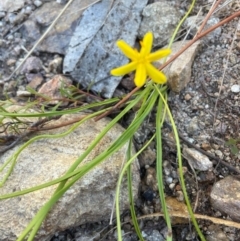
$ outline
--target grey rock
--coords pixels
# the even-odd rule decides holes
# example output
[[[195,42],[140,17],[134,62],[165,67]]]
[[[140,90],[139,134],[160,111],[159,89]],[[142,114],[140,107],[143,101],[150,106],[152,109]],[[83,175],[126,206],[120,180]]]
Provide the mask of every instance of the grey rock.
[[[39,7],[43,4],[42,1],[37,0],[33,2],[36,7]]]
[[[33,9],[32,8],[31,6],[26,6],[25,11],[26,14],[31,14]]]
[[[163,70],[163,71],[166,75],[168,80],[168,83],[172,91],[179,93],[183,88],[185,88],[191,79],[191,74],[192,66],[194,59],[200,48],[201,42],[197,41],[186,50]],[[180,49],[186,45],[189,41],[181,41],[173,43],[173,44],[171,48],[172,52],[167,58],[167,60],[177,53]],[[155,63],[159,67],[163,62],[163,60],[160,60]]]
[[[191,16],[187,18],[183,25],[187,30],[190,30],[190,34],[193,36],[196,34],[200,27],[205,17],[203,16],[199,16],[195,15],[197,16]],[[214,40],[214,38],[216,38],[220,36],[221,32],[221,27],[219,27],[204,37],[203,39],[208,40]],[[206,30],[216,24],[220,21],[219,18],[215,17],[211,17],[207,22],[204,28],[204,30]]]
[[[42,36],[40,35],[42,35],[38,25],[36,22],[29,19],[26,21],[25,21],[21,29],[21,33],[23,37],[24,36],[28,43],[30,43],[31,44],[27,47],[31,48],[32,47],[34,42]]]
[[[206,236],[206,240],[209,241],[230,241],[230,240],[226,235],[219,227],[220,226],[216,225],[213,224],[208,227],[208,235]]]
[[[160,234],[158,230],[154,230],[154,229],[150,232],[152,233],[146,233],[143,231],[142,230],[142,235],[145,240],[148,241],[163,241],[165,240],[163,236]]]
[[[16,11],[20,9],[24,6],[25,0],[4,0],[0,1],[0,12],[3,11],[8,12],[12,12]]]
[[[4,16],[5,18],[6,13],[4,12],[0,12],[0,18],[1,20]]]
[[[87,6],[92,3],[96,1],[92,0],[76,0],[72,2],[72,3],[49,33],[44,39],[38,47],[37,50],[47,52],[54,53],[65,54],[66,49],[73,34],[77,22],[81,15],[83,11],[82,9],[87,7]],[[21,29],[23,35],[27,41],[28,45],[27,47],[31,48],[36,41],[37,41],[50,25],[57,16],[61,10],[62,10],[63,6],[55,1],[51,1],[45,3],[30,15],[27,21],[25,21]]]
[[[25,62],[22,67],[20,73],[21,71],[21,74],[31,73],[35,73],[39,72],[42,68],[42,64],[41,60],[37,57],[32,56],[34,57],[29,57]]]
[[[75,31],[68,48],[64,61],[63,68],[63,72],[71,74],[72,77],[86,88],[91,86],[91,90],[95,91],[101,94],[106,98],[110,98],[121,80],[121,77],[110,76],[110,70],[127,63],[129,61],[120,51],[115,44],[118,39],[122,39],[132,46],[134,45],[141,19],[140,15],[143,8],[147,4],[147,0],[122,0],[113,2],[110,0],[104,0],[90,7],[85,11],[81,20]]]
[[[37,90],[38,87],[43,83],[44,79],[42,75],[38,73],[36,74],[26,74],[26,78],[29,83],[27,86],[35,90]]]
[[[62,64],[63,60],[62,57],[58,57],[54,58],[49,64],[48,67],[49,72],[57,74],[57,73],[61,73],[62,71]]]
[[[187,127],[187,133],[191,135],[196,134],[197,134],[198,130],[199,132],[198,119],[200,119],[196,116],[192,118],[188,126]]]
[[[143,18],[140,26],[139,33],[139,37],[142,38],[147,32],[151,31],[154,35],[154,39],[153,46],[161,46],[165,45],[172,35],[179,21],[181,16],[178,11],[174,8],[166,1],[162,1],[160,2],[156,2],[152,4],[147,5],[144,9],[143,12]]]
[[[139,158],[139,162],[141,167],[145,167],[147,165],[152,165],[156,159],[156,153],[151,147],[147,147],[140,155]]]
[[[206,171],[212,168],[213,164],[212,163],[207,156],[192,148],[183,147],[183,154],[184,158],[188,160],[189,164],[195,169],[202,171]]]
[[[11,12],[7,14],[7,19],[10,23],[14,23],[17,15],[15,13],[11,13]]]
[[[52,209],[34,240],[39,240],[44,241],[49,240],[54,233],[72,227],[91,222],[98,222],[101,220],[108,220],[113,207],[117,181],[122,164],[125,160],[128,145],[124,145],[119,151],[108,158],[72,186],[56,204]],[[81,125],[70,134],[61,138],[52,138],[39,140],[33,143],[29,146],[21,153],[11,176],[0,190],[0,195],[24,189],[47,182],[63,175],[78,157],[87,149],[89,145],[106,126],[110,122],[107,118],[99,121],[89,120]],[[17,237],[23,230],[34,216],[38,210],[51,196],[56,188],[56,185],[51,187],[27,194],[20,197],[0,201],[0,234],[1,240],[15,241]],[[99,143],[95,149],[90,153],[81,165],[88,163],[105,150],[119,137],[124,130],[120,125],[115,125]],[[135,161],[132,167],[133,187],[134,198],[136,198],[140,181],[138,163]],[[121,193],[121,210],[128,208],[128,199],[126,179],[122,184]],[[73,115],[66,115],[48,125],[60,125],[64,122],[85,116],[84,112]],[[17,146],[0,157],[1,164],[20,147]],[[54,134],[64,132],[70,128],[65,126],[57,129],[44,132],[47,134]]]
[[[210,196],[211,203],[214,208],[225,214],[230,216],[233,220],[239,222],[240,220],[240,180],[236,179],[231,176],[228,176],[223,179],[215,183],[212,189]]]
[[[23,8],[19,13],[13,16],[12,16],[11,20],[9,16],[9,20],[12,24],[16,25],[14,24],[19,24],[23,22],[26,17],[25,11]]]

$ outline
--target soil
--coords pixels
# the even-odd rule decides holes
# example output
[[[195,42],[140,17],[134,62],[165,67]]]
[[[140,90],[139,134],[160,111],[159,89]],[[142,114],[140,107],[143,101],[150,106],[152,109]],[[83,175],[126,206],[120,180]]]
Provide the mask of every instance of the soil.
[[[228,145],[228,140],[240,140],[240,92],[235,91],[233,86],[240,86],[239,74],[240,70],[240,22],[238,17],[221,27],[220,37],[203,40],[202,47],[197,56],[192,67],[192,75],[190,83],[178,94],[169,91],[169,104],[181,137],[182,145],[193,145],[209,152],[227,163],[240,172],[240,142],[236,141],[233,145]],[[227,176],[238,174],[220,163],[215,162],[213,170],[193,172],[188,162],[184,158],[185,180],[189,197],[196,213],[207,215],[224,219],[229,219],[228,215],[213,209],[209,197],[213,184]],[[142,184],[139,191],[139,198],[136,203],[136,209],[138,216],[156,213],[160,211],[159,199],[156,187],[155,168],[155,142],[140,157]],[[163,129],[164,148],[163,152],[164,162],[164,179],[166,196],[175,198],[181,201],[182,194],[178,179],[175,146],[169,137],[172,133],[171,127],[167,121]],[[88,224],[59,233],[55,234],[51,241],[70,240],[116,240],[115,223],[110,227],[107,221],[93,224]],[[240,240],[240,229],[218,225],[214,225],[209,221],[199,221],[200,228],[208,240]],[[164,240],[167,231],[165,223],[161,216],[154,217],[150,216],[140,220],[141,229],[144,233],[147,240]],[[191,223],[184,221],[173,223],[173,240],[199,240]],[[138,148],[155,132],[154,119],[155,114],[153,111],[152,115],[137,134],[141,136],[141,141],[136,137],[136,147]],[[131,224],[129,210],[122,214],[124,241],[131,241],[138,240]],[[240,5],[238,1],[233,1],[213,15],[221,20],[233,13],[240,10]],[[14,98],[17,90],[21,89],[27,83],[19,76],[15,76],[20,80],[16,86],[13,80],[1,84],[3,90],[7,90]],[[197,14],[200,8],[204,17],[209,10],[211,1],[197,1],[193,14]],[[6,63],[1,62],[1,72],[3,80],[14,68],[10,61]],[[189,4],[184,1],[180,4],[176,1],[170,1],[174,6],[186,11]],[[1,36],[5,42],[1,44],[12,44],[8,48],[14,49],[18,44],[13,41],[4,40],[5,37]],[[54,59],[53,55],[39,53],[39,58],[45,58]],[[223,235],[221,239],[215,238],[219,233]],[[121,85],[118,92],[126,91]],[[12,55],[12,63],[16,60]],[[213,228],[216,234],[212,233]]]

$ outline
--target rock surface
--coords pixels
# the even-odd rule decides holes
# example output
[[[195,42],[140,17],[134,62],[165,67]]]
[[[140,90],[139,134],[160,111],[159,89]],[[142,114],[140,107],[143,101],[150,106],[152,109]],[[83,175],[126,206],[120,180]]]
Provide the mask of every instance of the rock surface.
[[[43,65],[41,60],[37,57],[32,56],[34,57],[29,57],[25,62],[22,67],[20,73],[22,74],[37,73],[44,67],[42,67]]]
[[[63,106],[68,104],[68,101],[63,101],[64,95],[62,94],[63,90],[70,86],[72,83],[71,79],[68,78],[63,75],[55,75],[51,80],[46,83],[45,82],[39,90],[38,93],[51,99],[49,102],[50,105],[55,105],[59,103],[60,100],[61,102],[61,104],[59,105]]]
[[[193,148],[189,148],[185,147],[183,149],[183,154],[184,158],[188,160],[189,164],[195,169],[202,171],[206,171],[212,168],[213,166],[212,162],[211,162],[207,156],[201,153]]]
[[[45,38],[38,47],[37,49],[41,51],[53,53],[65,54],[66,49],[72,36],[78,20],[80,18],[83,11],[86,8],[95,1],[93,0],[74,0],[69,7],[60,18],[56,24]],[[38,9],[31,14],[27,21],[24,22],[21,32],[25,37],[29,46],[33,46],[33,43],[38,40],[41,36],[46,30],[61,11],[64,6],[55,1],[51,1],[45,3]],[[77,5],[77,10],[75,9]]]
[[[147,0],[122,0],[113,2],[110,0],[104,0],[88,8],[84,13],[79,24],[76,28],[65,57],[63,65],[63,72],[68,73],[77,81],[87,88],[91,85],[91,90],[95,91],[107,98],[110,98],[118,85],[122,77],[110,76],[110,70],[125,64],[129,61],[116,46],[116,42],[118,39],[122,39],[132,46],[134,45],[141,20],[141,14],[143,7],[147,4]]]
[[[211,199],[212,206],[216,209],[225,214],[230,216],[233,220],[239,222],[240,220],[240,181],[236,179],[231,176],[227,176],[226,178],[215,183],[212,189],[210,197]]]
[[[25,0],[18,0],[14,1],[10,0],[4,0],[0,2],[0,12],[12,12],[16,11],[20,9],[24,6]]]
[[[187,28],[189,30],[190,28],[190,33],[193,37],[196,34],[199,29],[202,22],[203,22],[204,18],[203,16],[199,16],[195,15],[187,18],[183,25],[183,27]],[[221,27],[219,27],[207,35],[202,39],[204,39],[208,41],[212,40],[213,42],[214,38],[215,38],[219,37],[221,33]],[[205,27],[204,30],[206,30],[211,27],[215,24],[216,24],[220,21],[219,18],[213,17],[211,17],[207,22]]]
[[[200,48],[200,41],[197,41],[192,45],[163,70],[163,71],[166,75],[168,79],[168,83],[172,91],[179,93],[183,88],[185,88],[191,79],[191,74],[192,66],[194,59]],[[171,48],[172,52],[167,58],[167,60],[170,58],[179,51],[182,47],[186,45],[189,41],[180,41],[173,43],[173,44]],[[161,59],[160,61],[157,61],[157,66],[159,66],[163,63]]]
[[[154,34],[154,39],[153,46],[162,46],[166,44],[168,42],[172,35],[179,21],[181,16],[178,11],[174,8],[166,1],[160,1],[162,2],[157,2],[146,6],[143,11],[143,18],[140,26],[139,33],[139,38],[142,39],[145,34],[149,31],[153,32]]]
[[[208,235],[206,236],[206,240],[209,241],[229,241],[229,240],[225,233],[216,225],[213,224],[209,226],[208,231]]]
[[[68,228],[89,222],[97,222],[101,220],[109,219],[114,203],[116,184],[122,164],[125,160],[127,145],[124,147],[74,184],[57,203],[51,211],[41,228],[35,240],[49,240],[52,235],[57,231],[64,230]],[[73,163],[87,148],[94,139],[105,127],[109,123],[109,119],[102,119],[97,122],[90,120],[81,125],[70,134],[62,138],[42,139],[35,142],[26,148],[20,155],[12,174],[5,184],[0,190],[0,195],[26,189],[49,181],[57,178],[63,175]],[[0,240],[15,240],[31,220],[39,209],[51,196],[57,186],[51,186],[51,187],[15,198],[0,201]],[[95,157],[102,153],[106,148],[110,146],[123,131],[121,126],[115,125],[99,143],[92,153],[84,160],[83,164],[91,161]],[[139,181],[139,176],[138,163],[136,162],[132,166],[133,176],[133,187],[134,195],[137,196]],[[121,194],[121,209],[128,208],[128,200],[127,195],[126,182],[124,182]],[[54,125],[83,116],[83,114],[76,114],[74,115],[67,115],[62,117],[53,123]],[[0,158],[1,165],[11,155],[17,150],[18,146],[2,155]],[[70,128],[68,127],[63,127],[58,129],[47,131],[48,134],[62,133]]]

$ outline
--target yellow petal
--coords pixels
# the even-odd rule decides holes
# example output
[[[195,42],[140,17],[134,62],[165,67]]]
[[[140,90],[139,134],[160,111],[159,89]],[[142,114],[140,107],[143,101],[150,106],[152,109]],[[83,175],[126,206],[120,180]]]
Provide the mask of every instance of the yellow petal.
[[[131,72],[136,69],[138,64],[136,63],[138,62],[132,62],[130,63],[114,69],[112,69],[110,73],[115,76],[119,76],[124,75]]]
[[[160,84],[164,84],[167,80],[166,76],[160,71],[157,69],[151,64],[146,64],[145,67],[146,65],[147,74],[154,82]]]
[[[152,47],[153,38],[153,34],[151,32],[147,32],[149,33],[146,33],[144,37],[142,42],[140,42],[141,46],[140,55],[143,57],[148,55],[149,54],[150,54]]]
[[[139,55],[139,53],[131,47],[124,41],[122,40],[118,40],[116,44],[117,44],[117,45],[121,50],[124,54],[125,55],[129,58],[134,61],[135,59],[136,61]]]
[[[143,86],[146,81],[147,76],[147,72],[144,64],[139,64],[137,67],[134,81],[136,86],[139,87]]]
[[[149,57],[148,55],[147,59],[149,62],[155,61],[164,57],[168,56],[171,52],[171,50],[169,49],[162,49],[164,50],[159,50],[153,53],[149,54]]]

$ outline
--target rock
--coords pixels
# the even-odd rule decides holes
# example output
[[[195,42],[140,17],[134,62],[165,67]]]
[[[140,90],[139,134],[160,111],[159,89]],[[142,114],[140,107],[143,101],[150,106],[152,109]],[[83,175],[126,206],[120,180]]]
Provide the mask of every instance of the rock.
[[[6,63],[8,66],[12,66],[15,65],[16,61],[16,59],[11,58],[9,59],[8,59]]]
[[[193,117],[187,127],[187,133],[191,135],[197,134],[197,133],[199,130],[199,124],[198,126],[199,117],[195,116],[196,117]]]
[[[208,228],[208,230],[206,238],[207,241],[229,241],[229,240],[225,233],[220,229],[218,225],[211,224]]]
[[[43,82],[44,80],[42,75],[38,73],[37,74],[33,74],[29,73],[31,74],[26,74],[27,81],[30,82],[27,86],[28,86],[36,90]]]
[[[142,230],[142,235],[144,239],[144,240],[149,241],[163,241],[165,240],[163,236],[162,236],[158,230],[152,229],[153,230],[143,231]]]
[[[227,130],[228,126],[223,122],[219,121],[216,123],[215,129],[215,133],[221,134],[225,134]]]
[[[69,7],[62,16],[46,37],[40,44],[37,49],[38,50],[46,52],[64,54],[74,30],[78,19],[81,16],[82,10],[76,11],[76,5],[80,9],[86,7],[95,0],[75,0]],[[30,15],[27,21],[25,21],[21,29],[21,33],[26,39],[28,44],[27,47],[31,48],[36,41],[37,41],[50,25],[57,16],[61,10],[62,10],[63,6],[55,1],[51,1],[45,3]]]
[[[213,171],[206,171],[198,173],[198,181],[204,183],[204,182],[207,183],[207,182],[209,183],[213,183],[215,181],[216,177]]]
[[[19,90],[16,92],[16,96],[19,97],[30,97],[32,95],[29,91],[23,90]]]
[[[240,195],[240,180],[236,179],[231,176],[228,176],[223,179],[215,183],[212,189],[210,196],[211,203],[214,208],[225,214],[229,216],[235,221],[239,222],[240,220],[240,201],[239,203]]]
[[[235,93],[239,93],[240,91],[240,85],[236,84],[234,85],[232,85],[231,88],[231,92]]]
[[[91,86],[91,90],[99,93],[104,97],[109,98],[112,96],[122,77],[110,76],[110,70],[125,64],[129,61],[116,46],[116,42],[119,38],[125,40],[129,45],[133,46],[135,42],[141,19],[141,12],[143,8],[147,3],[147,0],[121,0],[113,2],[110,0],[104,0],[89,7],[84,13],[72,37],[64,60],[63,69],[63,74],[69,74],[86,88]]]
[[[144,9],[143,12],[143,18],[140,26],[139,33],[139,38],[142,39],[145,34],[150,31],[153,32],[154,36],[154,40],[153,45],[154,47],[158,46],[162,46],[165,45],[172,35],[181,17],[180,13],[174,8],[166,1],[162,1],[160,2],[156,2],[152,4],[147,5]]]
[[[48,103],[54,105],[59,103],[64,96],[62,95],[61,90],[62,89],[64,89],[70,86],[72,83],[71,79],[68,78],[62,75],[56,75],[49,81],[44,84],[43,85],[39,90],[38,93],[47,97],[51,99]],[[61,106],[64,105],[68,104],[68,101],[63,101],[61,105]]]
[[[0,12],[0,19],[4,18],[6,14],[5,12]]]
[[[190,29],[190,34],[193,36],[195,36],[201,25],[201,24],[205,17],[204,16],[200,16],[194,15],[196,16],[191,16],[187,18],[183,25],[183,27],[187,29],[187,30]],[[219,27],[204,37],[203,39],[208,40],[214,40],[214,38],[216,38],[220,36],[221,32],[221,27]],[[206,30],[216,24],[220,21],[219,18],[213,17],[211,17],[206,24],[203,31]]]
[[[39,30],[39,25],[34,21],[30,19],[30,17],[25,21],[20,30],[21,34],[25,37],[27,43],[25,44],[29,44],[26,46],[29,48],[33,47],[33,44],[40,38],[42,34],[40,28]],[[53,45],[55,44],[53,41]],[[41,48],[41,46],[37,48]],[[35,12],[38,11],[37,9]],[[31,14],[30,16],[32,16]],[[44,43],[44,40],[43,41]]]
[[[34,77],[33,77],[32,81],[26,86],[29,87],[32,89],[36,90],[43,84],[44,80],[42,76],[40,74],[39,76],[37,75]]]
[[[211,149],[211,145],[209,143],[205,142],[201,144],[201,148],[206,151],[207,151]]]
[[[140,155],[139,158],[139,162],[141,167],[145,167],[146,165],[150,165],[149,166],[153,164],[156,159],[156,153],[151,147],[147,147]]]
[[[16,1],[8,0],[2,0],[4,1],[0,1],[0,12],[14,12],[22,8],[23,8],[25,1],[26,0],[14,0]]]
[[[61,73],[62,71],[62,64],[63,60],[62,57],[57,57],[51,61],[48,66],[48,68],[49,72],[57,74],[57,73]]]
[[[192,99],[192,96],[191,95],[187,93],[184,97],[185,100],[188,101]]]
[[[144,182],[146,186],[152,188],[150,189],[156,192],[158,190],[158,186],[156,176],[156,170],[154,168],[150,167],[146,169],[146,174],[144,180]]]
[[[215,154],[221,159],[223,159],[224,155],[223,154],[220,150],[215,150]]]
[[[188,160],[189,164],[195,169],[202,171],[206,171],[212,168],[213,164],[212,163],[207,156],[192,148],[183,147],[183,154],[184,158]]]
[[[109,219],[113,207],[117,181],[122,164],[126,159],[126,152],[129,145],[124,145],[119,151],[96,167],[73,185],[57,203],[52,209],[34,240],[48,241],[55,232],[86,223],[93,223]],[[0,195],[26,189],[49,181],[62,176],[75,161],[89,146],[89,145],[110,121],[106,118],[96,122],[93,120],[89,120],[78,127],[70,134],[61,138],[52,138],[39,140],[31,144],[21,153],[11,176],[0,190]],[[15,241],[18,236],[31,220],[39,209],[51,196],[56,188],[56,185],[51,187],[15,198],[0,201],[0,234],[1,240]],[[99,143],[95,149],[88,156],[81,165],[91,161],[105,150],[121,135],[124,130],[120,125],[116,124]],[[139,167],[136,161],[132,166],[133,190],[135,199],[138,193],[139,177]],[[67,121],[82,117],[87,114],[79,113],[78,114],[66,115],[48,124],[48,128],[52,125],[60,125]],[[129,207],[128,198],[127,184],[125,179],[121,188],[121,210],[125,209]],[[68,130],[70,126],[67,126],[56,129],[52,129],[42,133],[49,134],[55,134],[64,132]],[[18,146],[0,156],[1,164],[20,147]]]
[[[42,4],[42,2],[38,0],[37,0],[33,2],[36,7],[40,7]]]
[[[20,72],[22,73],[20,74],[33,73],[37,73],[43,68],[42,65],[42,61],[37,57],[31,56],[33,57],[29,57],[25,62],[22,67]]]
[[[163,72],[165,73],[168,79],[168,83],[172,91],[179,93],[183,88],[185,88],[191,79],[191,68],[195,57],[200,47],[200,41],[197,41],[192,45],[177,58],[170,64],[165,68]],[[186,45],[189,41],[181,41],[173,43],[173,44],[171,48],[172,52],[167,58],[167,60],[179,51],[182,47]],[[156,62],[158,67],[163,64],[162,60]],[[166,48],[167,46],[163,47]]]
[[[14,14],[10,15],[12,13],[8,14],[9,20],[9,22],[15,25],[18,24],[22,23],[25,19],[26,18],[26,14],[24,9],[22,9],[18,14]]]
[[[184,196],[182,191],[180,190],[178,191],[176,191],[176,198],[179,202],[183,202],[184,200]]]

